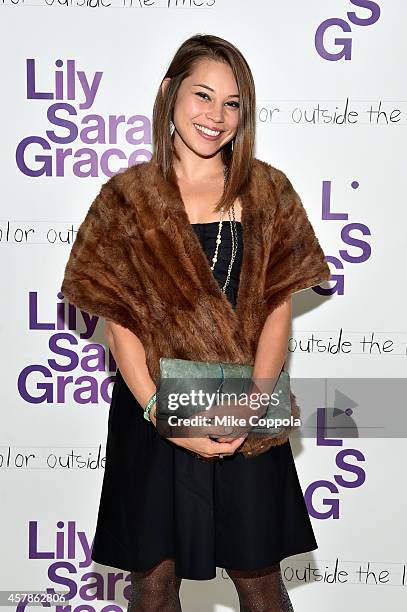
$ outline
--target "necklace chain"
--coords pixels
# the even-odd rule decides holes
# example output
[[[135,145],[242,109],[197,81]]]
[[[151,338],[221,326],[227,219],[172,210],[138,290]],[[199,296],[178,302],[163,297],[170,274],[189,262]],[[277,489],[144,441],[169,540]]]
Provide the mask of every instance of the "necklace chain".
[[[234,202],[228,212],[231,234],[232,246],[231,255],[226,280],[221,290],[224,292],[230,281],[231,270],[236,257],[238,244],[236,224],[235,215]],[[221,244],[222,236],[223,217],[224,213],[224,207],[221,207],[220,212],[220,219],[218,227],[218,232],[216,242],[215,252],[212,258],[211,270],[214,270],[218,257],[218,251]],[[226,165],[224,167],[224,184],[226,184],[228,173],[228,169]]]

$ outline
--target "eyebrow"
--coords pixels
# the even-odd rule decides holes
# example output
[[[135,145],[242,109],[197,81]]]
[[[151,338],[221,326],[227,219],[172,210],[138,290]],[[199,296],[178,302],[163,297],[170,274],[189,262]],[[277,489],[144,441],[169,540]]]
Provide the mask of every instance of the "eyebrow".
[[[192,84],[192,86],[197,86],[205,88],[213,92],[215,91],[214,89],[207,85],[203,84]],[[232,94],[228,96],[227,97],[227,98],[236,97],[238,97],[239,99],[240,95],[238,94]]]

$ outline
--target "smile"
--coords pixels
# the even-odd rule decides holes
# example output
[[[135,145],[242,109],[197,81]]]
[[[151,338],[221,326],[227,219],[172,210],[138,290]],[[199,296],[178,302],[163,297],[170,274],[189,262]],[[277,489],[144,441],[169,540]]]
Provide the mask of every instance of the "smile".
[[[194,124],[195,127],[200,133],[203,137],[208,138],[212,140],[218,138],[222,132],[223,131],[217,130],[212,130],[198,124]]]

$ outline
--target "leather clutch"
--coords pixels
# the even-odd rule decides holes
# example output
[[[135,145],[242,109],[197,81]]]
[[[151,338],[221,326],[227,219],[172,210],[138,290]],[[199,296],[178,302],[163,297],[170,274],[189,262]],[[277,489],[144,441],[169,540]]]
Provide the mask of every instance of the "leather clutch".
[[[202,403],[197,405],[188,401],[177,401],[175,408],[173,399],[185,394],[183,398],[192,398],[192,392],[214,394],[235,394],[240,397],[244,394],[248,395],[252,385],[253,366],[233,363],[213,362],[205,362],[163,357],[160,360],[160,377],[157,387],[157,407],[156,412],[157,422],[167,421],[168,417],[174,415],[182,419],[204,414],[205,410]],[[261,403],[261,416],[250,420],[253,424],[248,434],[265,435],[269,437],[279,437],[286,434],[286,429],[290,422],[292,408],[290,394],[290,378],[288,372],[283,369],[278,378],[272,392],[266,400],[270,400],[265,411],[265,403]],[[253,408],[253,417],[257,413]]]

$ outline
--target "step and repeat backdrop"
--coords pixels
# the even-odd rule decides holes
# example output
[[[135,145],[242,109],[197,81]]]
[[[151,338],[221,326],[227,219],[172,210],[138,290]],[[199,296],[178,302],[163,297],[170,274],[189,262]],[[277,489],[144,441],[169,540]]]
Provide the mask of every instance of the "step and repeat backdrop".
[[[65,301],[60,289],[65,265],[78,228],[101,185],[117,171],[151,158],[153,101],[169,61],[182,41],[196,33],[211,33],[230,40],[243,52],[253,71],[257,95],[256,156],[285,171],[300,195],[332,269],[332,277],[322,293],[311,289],[294,296],[288,365],[291,376],[326,380],[323,394],[315,394],[316,433],[291,439],[299,476],[319,547],[311,553],[282,560],[283,573],[295,610],[368,610],[374,612],[407,610],[406,494],[404,484],[405,427],[396,420],[405,395],[396,393],[406,373],[407,329],[403,313],[406,296],[404,268],[407,175],[406,171],[407,97],[405,76],[407,4],[397,0],[348,0],[279,2],[272,0],[93,0],[4,0],[0,6],[3,126],[0,153],[4,189],[0,221],[2,378],[0,411],[1,547],[0,597],[6,609],[23,611],[35,604],[18,597],[20,591],[69,591],[74,597],[57,612],[125,611],[129,592],[129,572],[92,563],[90,556],[104,471],[108,413],[116,366],[104,337],[104,321],[93,320]],[[211,581],[182,581],[181,596],[185,611],[233,612],[239,609],[236,592],[224,569]],[[368,411],[358,420],[364,394],[343,393],[334,382],[339,379],[375,381],[380,397],[373,424]],[[346,437],[345,414],[358,424],[358,434]],[[340,427],[328,426],[323,408],[330,408]],[[44,598],[35,605],[56,605]]]

